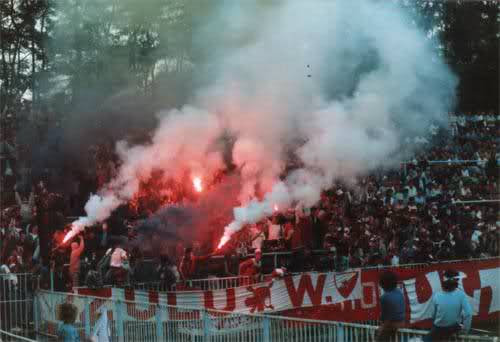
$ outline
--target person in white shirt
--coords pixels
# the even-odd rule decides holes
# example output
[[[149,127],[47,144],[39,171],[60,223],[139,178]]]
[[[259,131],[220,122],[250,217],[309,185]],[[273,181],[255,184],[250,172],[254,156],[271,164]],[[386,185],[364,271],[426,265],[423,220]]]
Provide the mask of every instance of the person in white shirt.
[[[472,315],[472,309],[466,294],[458,288],[458,282],[460,278],[458,271],[449,269],[444,274],[443,290],[433,295],[432,300],[432,309],[433,325],[429,334],[424,337],[424,341],[445,341],[452,340],[452,336],[461,331],[467,334],[471,327]]]
[[[113,267],[118,268],[122,268],[124,267],[124,263],[128,258],[127,252],[118,246],[113,252],[111,256],[110,266]]]
[[[125,262],[128,260],[128,256],[127,252],[118,245],[114,249],[111,255],[110,262],[110,268],[105,278],[110,282],[114,284],[119,283],[128,282],[129,278],[129,273],[125,266]]]
[[[34,193],[32,190],[27,200],[23,201],[20,195],[17,190],[17,184],[15,187],[15,196],[16,202],[20,209],[20,215],[22,219],[22,226],[24,227],[28,224],[32,222],[33,217],[34,199]]]
[[[268,224],[268,240],[279,240],[281,237],[281,227],[278,223],[277,225],[277,216],[275,216],[272,221],[270,220]]]
[[[262,224],[259,223],[251,227],[252,244],[252,248],[255,250],[261,250],[262,248],[263,241],[265,240],[265,233],[264,235]]]

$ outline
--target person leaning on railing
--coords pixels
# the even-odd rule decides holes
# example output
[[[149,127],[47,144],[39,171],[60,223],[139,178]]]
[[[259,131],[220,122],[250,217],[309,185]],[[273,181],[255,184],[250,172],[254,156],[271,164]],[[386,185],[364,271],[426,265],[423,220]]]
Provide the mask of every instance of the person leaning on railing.
[[[470,330],[472,319],[472,310],[465,293],[458,288],[459,275],[457,271],[450,269],[444,273],[443,291],[436,293],[432,299],[432,309],[433,325],[429,334],[424,337],[424,342],[435,341],[446,341],[462,330],[466,333]]]
[[[398,330],[399,329],[404,327],[405,313],[405,302],[403,294],[401,290],[397,288],[397,277],[395,273],[390,271],[385,271],[380,275],[379,284],[385,293],[380,297],[381,315],[380,319],[381,323],[377,331],[376,338],[377,341],[387,341],[391,339],[391,337],[395,336]]]

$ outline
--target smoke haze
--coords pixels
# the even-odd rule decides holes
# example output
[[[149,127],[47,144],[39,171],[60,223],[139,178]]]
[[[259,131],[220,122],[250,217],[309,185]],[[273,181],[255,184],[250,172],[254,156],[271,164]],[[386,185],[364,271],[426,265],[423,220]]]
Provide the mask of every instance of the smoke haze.
[[[186,170],[193,176],[207,177],[223,166],[223,150],[217,143],[222,135],[228,132],[236,139],[232,148],[232,161],[238,168],[241,177],[240,204],[234,211],[234,221],[226,227],[224,241],[245,224],[255,222],[271,214],[275,203],[281,210],[296,204],[311,206],[318,201],[321,191],[330,187],[335,180],[341,179],[351,183],[355,177],[380,167],[392,167],[412,153],[412,145],[404,144],[405,139],[427,135],[429,124],[444,125],[453,102],[456,79],[434,50],[429,39],[397,5],[384,1],[359,0],[355,1],[276,1],[271,3],[244,1],[221,1],[194,36],[194,43],[207,59],[196,68],[203,85],[185,107],[160,114],[160,123],[148,145],[132,146],[122,141],[117,147],[122,164],[117,177],[89,201],[85,207],[88,217],[80,219],[74,227],[81,227],[105,219],[119,205],[129,200],[138,189],[139,180],[149,177],[153,169],[163,169],[167,176],[179,179]],[[300,166],[280,180],[290,153],[297,158]],[[259,201],[258,192],[266,193]]]

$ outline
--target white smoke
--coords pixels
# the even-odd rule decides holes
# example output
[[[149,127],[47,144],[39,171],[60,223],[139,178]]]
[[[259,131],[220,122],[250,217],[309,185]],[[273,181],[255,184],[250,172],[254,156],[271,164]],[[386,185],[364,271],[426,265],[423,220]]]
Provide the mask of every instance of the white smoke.
[[[179,177],[182,169],[201,176],[210,174],[222,165],[221,153],[212,148],[219,137],[228,130],[236,139],[232,153],[242,178],[241,207],[234,209],[234,221],[226,227],[224,241],[246,224],[258,221],[272,213],[275,203],[282,210],[296,203],[308,207],[318,202],[321,191],[331,186],[336,179],[351,179],[376,168],[396,165],[412,151],[402,144],[405,138],[426,135],[430,123],[444,124],[453,99],[456,80],[432,48],[432,43],[401,8],[387,1],[364,0],[350,1],[289,1],[267,2],[237,1],[220,2],[214,14],[194,38],[195,44],[205,48],[209,63],[197,67],[208,85],[199,90],[191,105],[165,114],[149,145],[131,147],[124,143],[119,144],[118,151],[123,163],[117,176],[97,197],[93,196],[85,208],[88,216],[75,227],[102,221],[120,204],[129,200],[138,189],[139,180],[148,177],[153,169],[162,168],[168,176]],[[291,152],[299,159],[301,167],[289,173],[282,182],[279,177]],[[257,189],[267,193],[261,201],[256,199]]]
[[[271,214],[276,203],[281,210],[295,202],[303,206],[313,206],[319,199],[321,191],[332,186],[334,180],[339,178],[350,181],[357,176],[379,167],[390,167],[396,165],[411,152],[411,148],[402,144],[405,138],[426,135],[430,123],[444,124],[454,97],[455,79],[447,67],[437,56],[425,34],[414,25],[403,9],[386,1],[361,1],[284,1],[265,6],[234,4],[220,13],[230,23],[226,41],[238,42],[234,36],[246,37],[245,43],[217,56],[223,60],[224,71],[217,83],[230,94],[237,84],[238,96],[228,96],[227,116],[231,129],[244,137],[244,154],[234,148],[235,162],[243,168],[250,159],[251,171],[247,180],[247,187],[252,189],[254,183],[263,182],[268,193],[262,201],[255,200],[234,210],[234,221],[226,227],[221,245],[236,231],[248,223],[254,223]],[[287,175],[283,182],[277,181],[283,166],[284,152],[291,148],[298,157],[302,166]],[[254,20],[240,20],[248,13],[254,14]]]

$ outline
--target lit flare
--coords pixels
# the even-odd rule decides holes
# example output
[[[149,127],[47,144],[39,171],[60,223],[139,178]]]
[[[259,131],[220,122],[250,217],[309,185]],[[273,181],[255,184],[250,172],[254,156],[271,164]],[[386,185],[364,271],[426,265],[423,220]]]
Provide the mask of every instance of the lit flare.
[[[221,239],[218,245],[217,249],[219,249],[223,247],[227,242],[230,238],[228,236],[224,235]]]
[[[202,192],[203,190],[202,181],[200,177],[194,177],[193,180],[193,185],[196,192]]]

